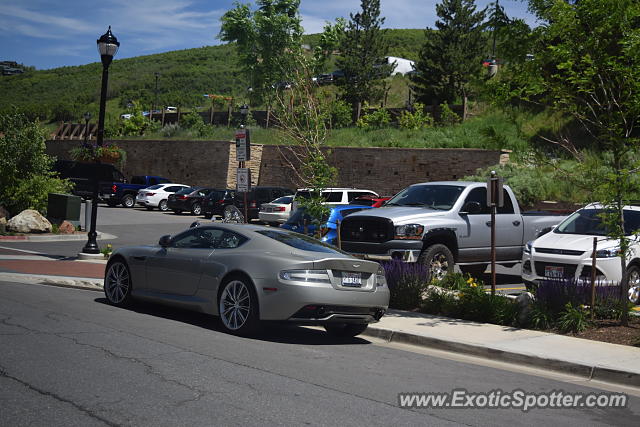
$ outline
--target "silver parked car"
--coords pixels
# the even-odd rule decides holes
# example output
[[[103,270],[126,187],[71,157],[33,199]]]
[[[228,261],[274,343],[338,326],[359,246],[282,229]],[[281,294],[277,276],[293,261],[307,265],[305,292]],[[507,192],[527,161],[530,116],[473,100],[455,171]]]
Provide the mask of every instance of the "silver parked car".
[[[342,336],[354,336],[364,331],[369,323],[378,321],[388,308],[389,294],[383,268],[376,262],[357,259],[317,240],[291,231],[254,225],[238,224],[210,223],[195,226],[174,236],[162,236],[157,246],[133,246],[120,248],[113,253],[106,267],[104,285],[105,295],[112,305],[126,305],[133,298],[145,299],[220,316],[223,327],[230,333],[244,335],[254,332],[261,321],[272,320],[321,325],[331,334]]]

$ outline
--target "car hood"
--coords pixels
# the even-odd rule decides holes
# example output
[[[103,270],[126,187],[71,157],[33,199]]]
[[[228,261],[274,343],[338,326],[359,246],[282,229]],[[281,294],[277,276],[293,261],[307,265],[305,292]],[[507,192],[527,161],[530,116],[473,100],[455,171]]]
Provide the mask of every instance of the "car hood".
[[[618,241],[614,239],[610,239],[603,236],[584,235],[572,234],[566,234],[556,233],[552,231],[540,237],[534,241],[533,246],[535,248],[542,248],[559,249],[591,251],[593,247],[593,238],[598,237],[597,249],[606,249],[613,248],[618,246]]]
[[[357,212],[350,215],[346,218],[359,217],[379,217],[391,219],[394,224],[408,224],[418,220],[423,220],[426,216],[431,218],[446,216],[448,211],[435,210],[424,207],[393,206],[389,207],[384,206],[380,208],[370,209]]]

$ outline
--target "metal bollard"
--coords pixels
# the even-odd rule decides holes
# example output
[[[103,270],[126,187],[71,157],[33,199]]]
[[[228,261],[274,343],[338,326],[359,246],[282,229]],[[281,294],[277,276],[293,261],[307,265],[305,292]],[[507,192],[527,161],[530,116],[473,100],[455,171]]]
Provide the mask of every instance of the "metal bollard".
[[[91,223],[92,199],[87,199],[86,198],[85,203],[84,222],[83,231],[87,231],[90,229]]]

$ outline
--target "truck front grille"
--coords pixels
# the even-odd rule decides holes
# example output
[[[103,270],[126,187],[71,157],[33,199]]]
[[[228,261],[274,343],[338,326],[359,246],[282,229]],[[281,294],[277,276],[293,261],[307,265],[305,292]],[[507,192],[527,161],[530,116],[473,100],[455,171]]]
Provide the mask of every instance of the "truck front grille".
[[[394,233],[393,223],[390,219],[373,217],[363,217],[351,216],[344,219],[340,228],[340,232],[341,240],[347,242],[366,242],[381,243],[393,239]]]

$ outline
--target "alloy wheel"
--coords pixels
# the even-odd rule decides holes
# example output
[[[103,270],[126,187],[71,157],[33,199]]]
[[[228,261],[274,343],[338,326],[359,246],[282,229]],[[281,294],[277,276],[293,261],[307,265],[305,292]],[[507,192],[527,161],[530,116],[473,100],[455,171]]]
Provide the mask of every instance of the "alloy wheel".
[[[192,213],[195,215],[200,215],[202,212],[202,208],[200,204],[199,203],[195,203],[192,207]]]
[[[241,280],[231,280],[225,287],[220,298],[219,307],[219,311],[220,317],[225,327],[230,330],[235,331],[239,330],[247,321],[251,313],[251,295],[246,285]]]
[[[121,262],[114,262],[109,268],[105,278],[104,291],[110,303],[118,305],[126,301],[129,295],[131,284],[130,275],[127,267]]]
[[[438,252],[433,257],[430,262],[429,269],[431,272],[431,277],[437,280],[443,279],[449,272],[449,265],[448,260],[445,254]]]
[[[167,211],[168,209],[167,205],[167,201],[165,200],[161,200],[159,203],[158,207],[160,211]]]

